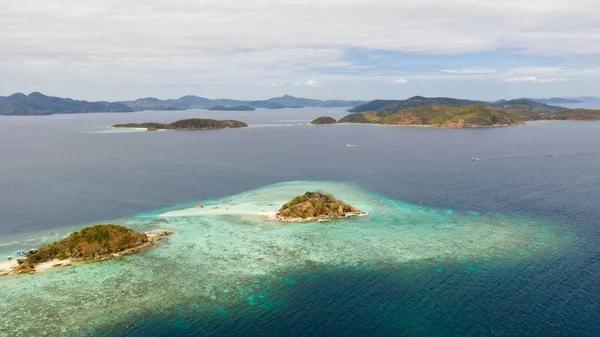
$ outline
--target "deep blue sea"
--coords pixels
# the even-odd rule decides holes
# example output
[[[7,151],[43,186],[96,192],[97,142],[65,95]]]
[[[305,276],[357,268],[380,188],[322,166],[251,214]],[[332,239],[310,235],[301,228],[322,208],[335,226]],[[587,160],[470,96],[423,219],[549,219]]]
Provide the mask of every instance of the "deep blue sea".
[[[516,127],[460,129],[408,128],[365,125],[301,126],[322,115],[338,118],[345,114],[344,109],[314,109],[259,110],[252,112],[211,112],[203,110],[117,114],[58,115],[42,117],[0,117],[0,238],[9,238],[116,219],[201,200],[211,200],[286,181],[313,180],[348,182],[395,200],[442,209],[521,215],[544,219],[573,236],[577,249],[542,259],[514,264],[473,264],[457,261],[406,264],[371,270],[317,268],[286,277],[294,281],[265,285],[265,301],[241,304],[201,317],[183,308],[147,313],[97,331],[106,336],[600,336],[600,122],[538,122]],[[122,122],[171,121],[192,117],[211,117],[243,120],[252,126],[246,129],[194,132],[114,132],[106,127]]]

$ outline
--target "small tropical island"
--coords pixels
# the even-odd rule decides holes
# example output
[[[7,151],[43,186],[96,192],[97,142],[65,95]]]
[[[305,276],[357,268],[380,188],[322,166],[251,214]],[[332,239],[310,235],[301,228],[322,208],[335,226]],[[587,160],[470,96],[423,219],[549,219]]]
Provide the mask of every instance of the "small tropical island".
[[[347,217],[366,214],[355,207],[336,199],[333,195],[321,192],[308,192],[296,197],[282,206],[276,214],[276,220],[287,222],[307,222]]]
[[[146,129],[147,131],[166,130],[216,130],[230,128],[239,128],[248,127],[248,124],[235,120],[225,120],[203,119],[186,119],[170,123],[158,123],[154,122],[138,123],[116,124],[112,126],[115,128],[127,128]]]
[[[213,111],[253,111],[256,109],[253,107],[245,105],[233,106],[227,106],[217,105],[209,108],[208,110]]]
[[[169,232],[137,232],[124,226],[113,224],[102,224],[88,227],[73,233],[61,240],[44,245],[37,249],[33,249],[27,252],[17,252],[21,256],[14,260],[10,256],[8,261],[0,263],[0,276],[39,272],[54,267],[69,265],[76,262],[105,260],[138,252],[149,247],[170,234]]]
[[[310,122],[314,125],[319,125],[336,124],[337,122],[334,118],[326,116],[322,116],[324,117],[319,117]]]

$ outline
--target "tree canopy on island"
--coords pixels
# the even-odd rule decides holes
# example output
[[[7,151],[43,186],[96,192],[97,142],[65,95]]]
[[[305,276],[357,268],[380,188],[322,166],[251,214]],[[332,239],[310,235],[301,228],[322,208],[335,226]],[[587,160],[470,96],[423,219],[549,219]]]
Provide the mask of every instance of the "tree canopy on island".
[[[319,117],[310,122],[312,123],[310,124],[317,125],[331,124],[335,124],[338,122],[334,119],[335,118],[323,116],[325,117]]]
[[[367,123],[387,125],[402,125],[406,126],[415,125],[455,128],[468,127],[505,126],[522,124],[526,121],[545,120],[600,120],[600,110],[571,109],[552,107],[548,110],[545,104],[524,100],[514,100],[502,103],[502,106],[492,106],[481,103],[457,107],[438,105],[432,105],[395,111],[388,107],[383,109],[350,114],[340,119],[337,123]],[[543,113],[539,111],[547,111]]]
[[[34,271],[35,265],[56,259],[63,260],[69,258],[80,260],[91,260],[100,259],[122,251],[136,247],[148,242],[148,236],[144,233],[138,232],[120,225],[110,224],[104,224],[91,226],[70,234],[67,238],[41,246],[39,249],[27,252],[24,259],[18,259],[20,272]]]
[[[214,129],[237,128],[247,127],[248,125],[243,122],[235,120],[225,120],[203,119],[196,119],[188,119],[166,124],[153,122],[141,123],[136,123],[116,124],[112,127],[121,128],[143,128],[159,130],[209,130]]]
[[[357,215],[362,213],[361,211],[354,207],[336,199],[333,195],[321,192],[307,192],[304,194],[296,197],[282,206],[278,213],[279,219],[311,219],[328,218],[343,217],[347,215]]]

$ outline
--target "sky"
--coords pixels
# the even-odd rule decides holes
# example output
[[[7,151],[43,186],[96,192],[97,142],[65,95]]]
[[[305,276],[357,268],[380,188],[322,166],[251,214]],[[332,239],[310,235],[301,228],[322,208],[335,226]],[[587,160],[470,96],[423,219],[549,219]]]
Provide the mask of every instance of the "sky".
[[[166,99],[190,94],[212,98],[261,99],[287,94],[318,99],[401,99],[416,95],[492,100],[502,98],[600,96],[600,24],[597,0],[277,0],[22,0],[14,1],[2,0],[0,8],[0,96],[38,91],[51,95],[91,100],[125,100],[151,96]]]

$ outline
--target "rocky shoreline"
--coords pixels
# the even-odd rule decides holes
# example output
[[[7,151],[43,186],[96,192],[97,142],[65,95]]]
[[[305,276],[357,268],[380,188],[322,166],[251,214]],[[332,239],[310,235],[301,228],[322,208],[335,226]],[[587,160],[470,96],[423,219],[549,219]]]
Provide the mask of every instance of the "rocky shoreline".
[[[333,195],[322,192],[310,192],[297,196],[287,203],[283,205],[275,215],[275,219],[282,222],[303,222],[324,221],[334,219],[346,218],[359,215],[366,215],[366,213],[340,200],[336,199]]]
[[[96,258],[80,258],[76,257],[56,258],[29,266],[25,267],[27,263],[27,257],[13,259],[4,262],[0,262],[0,276],[16,275],[21,274],[30,274],[44,271],[52,268],[71,265],[75,263],[94,262],[98,262],[136,253],[149,248],[173,233],[166,231],[153,231],[142,233],[146,236],[146,240],[135,246],[117,252],[105,254]]]

